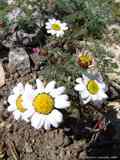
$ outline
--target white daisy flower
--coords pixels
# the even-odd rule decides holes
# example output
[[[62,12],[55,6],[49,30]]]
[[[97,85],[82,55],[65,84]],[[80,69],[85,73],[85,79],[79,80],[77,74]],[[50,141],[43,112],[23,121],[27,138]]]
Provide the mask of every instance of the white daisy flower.
[[[82,78],[77,78],[76,81],[78,84],[74,87],[76,88],[74,88],[77,92],[78,90],[81,97],[82,102],[85,104],[86,104],[91,101],[92,102],[99,107],[100,107],[104,100],[107,99],[107,96],[105,92],[107,91],[107,88],[105,84],[102,79],[93,77],[94,78],[89,78],[89,76],[87,76],[83,75]]]
[[[37,87],[38,88],[29,93],[26,89],[23,95],[24,101],[24,106],[28,107],[27,108],[27,110],[24,114],[23,117],[26,117],[31,119],[31,124],[34,128],[38,129],[42,127],[43,127],[47,130],[48,129],[52,126],[56,128],[58,127],[59,123],[61,123],[63,118],[63,116],[61,112],[56,109],[64,109],[70,106],[70,102],[68,100],[68,96],[65,94],[63,94],[65,89],[64,87],[55,88],[55,86],[56,82],[54,81],[49,82],[45,87],[43,83],[43,82],[38,79],[36,81]]]
[[[49,19],[49,20],[46,24],[46,26],[47,32],[51,34],[52,35],[56,35],[56,37],[62,37],[64,33],[64,31],[68,29],[67,24],[65,23],[61,23],[61,21],[59,20],[57,20],[53,18],[54,19]]]
[[[23,96],[22,96],[26,87],[27,91],[28,90],[29,93],[32,89],[31,89],[32,87],[28,84],[26,84],[25,89],[22,83],[18,83],[16,87],[13,88],[13,94],[8,97],[8,101],[10,105],[8,108],[9,113],[10,112],[13,112],[13,115],[16,120],[22,119],[26,121],[27,123],[28,119],[25,117],[23,118],[22,116],[24,112],[25,114],[26,110],[26,109],[23,104]]]

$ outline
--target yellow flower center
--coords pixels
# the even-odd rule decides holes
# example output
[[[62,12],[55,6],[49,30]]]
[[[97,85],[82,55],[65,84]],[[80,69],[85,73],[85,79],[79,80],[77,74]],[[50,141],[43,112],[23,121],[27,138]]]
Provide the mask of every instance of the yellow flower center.
[[[16,105],[17,109],[21,112],[25,112],[26,110],[23,105],[22,102],[23,104],[23,100],[21,95],[17,98],[16,103]]]
[[[52,29],[57,31],[61,30],[61,28],[60,24],[56,23],[52,24]]]
[[[99,89],[99,87],[95,80],[89,80],[87,86],[87,88],[90,93],[94,95],[98,93]]]
[[[79,57],[79,62],[77,63],[79,63],[81,67],[85,68],[89,68],[87,67],[90,66],[92,64],[93,58],[91,55],[85,54],[87,55],[83,54]]]
[[[39,94],[35,97],[33,101],[33,105],[37,113],[38,112],[44,114],[48,114],[53,110],[54,106],[54,102],[53,98],[49,95],[45,93],[40,93],[42,94]]]

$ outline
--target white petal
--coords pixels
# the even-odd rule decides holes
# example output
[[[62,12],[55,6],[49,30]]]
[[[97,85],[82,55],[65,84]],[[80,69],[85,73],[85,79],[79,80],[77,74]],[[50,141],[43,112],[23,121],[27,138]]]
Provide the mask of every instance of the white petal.
[[[93,101],[98,100],[100,101],[103,100],[107,99],[109,97],[103,92],[105,91],[101,91],[96,95],[94,95],[93,99],[92,97]]]
[[[20,113],[17,109],[14,113],[13,111],[13,115],[16,120],[20,119],[21,115],[21,111]]]
[[[49,22],[52,24],[56,23],[56,19],[54,17],[53,19],[49,19]]]
[[[14,95],[10,95],[8,98],[9,105],[10,104],[15,104],[16,100],[16,96]]]
[[[51,126],[50,122],[46,119],[44,122],[44,128],[47,130],[49,130]]]
[[[51,29],[52,30],[47,30],[47,32],[53,35],[57,34],[56,33],[56,31]]]
[[[34,128],[38,129],[43,126],[41,125],[44,124],[45,119],[44,119],[42,115],[38,113],[36,113],[32,116],[31,120],[31,124]],[[43,123],[41,123],[41,122],[42,122]]]
[[[103,93],[102,96],[103,99],[107,99],[108,98],[107,94]]]
[[[57,110],[54,110],[49,114],[48,119],[49,121],[53,127],[57,128],[59,123],[61,123],[63,119],[63,115]]]
[[[17,86],[13,88],[13,93],[16,95],[20,95],[20,93],[18,87]]]
[[[22,83],[18,83],[17,86],[19,90],[20,94],[23,94],[24,90],[24,87]]]
[[[83,81],[86,87],[86,85],[87,85],[89,80],[90,80],[87,76],[83,74],[82,77],[83,77]]]
[[[17,86],[16,85],[13,89],[14,94],[18,95],[23,94],[24,90],[24,87],[22,83],[18,83]]]
[[[49,116],[53,118],[59,123],[61,123],[63,119],[63,116],[61,112],[55,109],[54,109]]]
[[[31,86],[28,82],[25,86],[25,90],[29,92],[34,91],[33,87],[32,89],[32,84]]]
[[[34,113],[35,112],[33,108],[31,108],[29,109],[22,114],[22,118],[24,119],[29,118],[31,118]]]
[[[61,24],[60,20],[56,20],[55,24],[56,22],[58,25],[62,25]]]
[[[69,107],[70,106],[70,102],[69,101],[65,101],[64,99],[64,101],[58,100],[55,99],[55,107],[59,109],[63,109]]]
[[[108,98],[109,97],[105,94],[107,93],[104,93],[104,91],[101,87],[100,90],[96,95],[92,95],[91,93],[91,99],[93,102],[95,104],[101,106],[99,104],[101,103],[102,104],[104,100]],[[100,85],[99,84],[99,86],[100,86]]]
[[[45,27],[47,30],[51,29],[51,24],[47,24],[49,25],[45,25],[47,26]]]
[[[38,79],[36,81],[37,87],[41,93],[42,92],[44,91],[44,85],[42,81]]]
[[[62,37],[64,35],[64,31],[59,31],[59,33],[57,33],[57,37]]]
[[[77,91],[84,91],[85,89],[85,88],[84,84],[78,84],[73,88]]]
[[[89,95],[88,91],[84,90],[85,91],[80,92],[81,98],[84,99],[88,98],[89,96]]]
[[[32,102],[34,98],[34,91],[35,91],[32,87],[31,85],[27,84],[25,86],[25,90],[22,96],[23,100],[23,105],[24,107],[29,109],[32,105]]]
[[[39,129],[38,126],[41,120],[39,116],[37,116],[39,115],[35,113],[32,117],[31,120],[31,126],[35,128],[35,129]]]
[[[58,32],[57,31],[52,29],[51,32],[52,35],[54,35]]]
[[[99,87],[103,92],[106,92],[108,89],[107,85],[104,83],[103,79],[101,80],[101,78],[99,79],[99,77],[96,78],[97,80],[96,80],[96,83],[99,85]],[[99,75],[98,75],[99,76]]]
[[[52,126],[56,128],[58,127],[58,122],[52,117],[48,119],[50,120],[49,121]]]
[[[33,96],[34,90],[31,85],[27,84],[25,86],[25,90],[23,94],[23,99],[26,98],[29,100],[32,100]]]
[[[33,96],[29,95],[27,94],[29,93],[27,93],[23,95],[23,106],[27,109],[33,108],[32,107],[32,102],[34,98]]]
[[[60,32],[56,32],[56,37],[60,37],[61,35],[61,33]],[[64,33],[63,32],[63,34],[64,34]]]
[[[66,87],[61,87],[54,89],[50,94],[51,96],[56,97],[62,94],[63,92],[64,94],[65,88]]]
[[[66,23],[63,23],[61,24],[62,30],[67,30],[68,28]]]
[[[25,95],[23,98],[23,103],[22,103],[24,107],[24,108],[29,109],[33,107],[32,104],[33,98],[31,98],[31,99],[26,97],[25,99]]]
[[[107,85],[103,82],[99,84],[101,85],[100,86],[105,93],[108,89]]]
[[[57,101],[58,100],[62,101],[66,100],[64,101],[68,100],[68,96],[64,94],[65,95],[60,95],[55,98],[56,100]]]
[[[92,95],[91,98],[91,99],[93,102],[99,99],[98,98],[96,95]]]
[[[45,88],[45,92],[48,93],[52,91],[53,91],[53,90],[55,87],[56,82],[54,81],[50,81],[52,82],[49,82]]]
[[[78,83],[83,84],[83,82],[81,78],[77,78],[76,81]]]
[[[46,26],[50,26],[52,25],[48,22],[46,22],[45,24]]]
[[[45,121],[44,117],[42,118],[41,116],[41,119],[38,125],[38,129],[42,128],[44,125]]]
[[[15,105],[11,105],[8,107],[8,111],[11,112],[16,110],[16,106]]]

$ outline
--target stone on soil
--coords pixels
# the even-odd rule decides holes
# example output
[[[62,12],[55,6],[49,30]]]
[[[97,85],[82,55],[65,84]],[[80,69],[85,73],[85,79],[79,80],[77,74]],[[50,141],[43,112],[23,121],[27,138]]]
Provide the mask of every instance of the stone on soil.
[[[29,57],[26,51],[22,48],[13,48],[15,49],[11,49],[9,53],[9,66],[13,65],[14,67],[15,65],[16,70],[21,74],[23,75],[29,72],[30,70],[30,62]]]

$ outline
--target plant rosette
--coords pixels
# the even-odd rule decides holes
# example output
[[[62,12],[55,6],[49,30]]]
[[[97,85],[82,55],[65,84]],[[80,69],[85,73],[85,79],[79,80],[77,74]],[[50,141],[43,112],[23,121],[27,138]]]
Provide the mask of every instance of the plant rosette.
[[[22,83],[18,83],[17,86],[16,85],[13,89],[13,94],[12,94],[8,97],[8,101],[10,105],[9,104],[8,110],[9,112],[13,112],[14,119],[17,120],[21,119],[26,121],[27,123],[28,121],[28,120],[25,116],[23,119],[23,113],[27,112],[26,111],[26,109],[23,104],[23,94],[25,90],[25,89],[29,92],[32,92],[30,91],[32,87],[28,84],[27,83],[25,87],[24,87]]]
[[[59,20],[57,20],[53,18],[54,19],[49,19],[47,23],[46,21],[46,25],[47,33],[51,33],[49,34],[54,35],[57,37],[62,37],[64,35],[64,31],[68,30],[67,24],[65,23],[61,23],[61,21]]]
[[[79,92],[81,101],[84,103],[82,104],[88,104],[86,103],[92,102],[95,106],[100,107],[107,98],[108,97],[106,93],[105,92],[107,91],[107,87],[103,81],[101,77],[97,77],[90,75],[92,76],[84,75],[83,73],[82,77],[76,79],[77,85],[75,85],[74,89]]]
[[[43,83],[41,80],[38,79],[36,80],[37,88],[32,90],[32,92],[28,92],[26,89],[23,95],[24,101],[24,107],[25,105],[27,110],[23,115],[24,118],[29,118],[31,122],[31,125],[36,129],[42,128],[42,127],[47,130],[48,129],[52,128],[50,127],[52,126],[56,128],[58,127],[59,123],[61,123],[63,119],[63,116],[59,109],[64,109],[70,106],[70,102],[68,100],[68,96],[65,94],[63,94],[65,90],[65,88],[64,87],[60,87],[56,88],[55,87],[56,82],[54,81],[49,82],[45,87]]]

